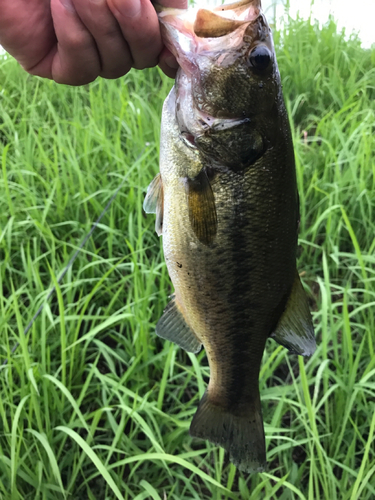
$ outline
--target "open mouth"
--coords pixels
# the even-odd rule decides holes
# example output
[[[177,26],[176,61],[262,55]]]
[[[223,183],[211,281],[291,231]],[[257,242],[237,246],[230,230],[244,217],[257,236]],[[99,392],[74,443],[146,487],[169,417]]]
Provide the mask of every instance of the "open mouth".
[[[237,118],[229,119],[216,118],[206,114],[200,113],[198,120],[198,130],[196,134],[186,130],[181,132],[181,138],[184,142],[187,145],[191,148],[197,148],[197,140],[199,143],[199,138],[203,136],[216,135],[218,132],[229,131],[251,122],[250,118],[246,118],[236,119]]]
[[[236,172],[240,172],[255,163],[266,151],[266,144],[261,134],[254,126],[249,119],[244,119],[240,120],[218,120],[214,126],[201,130],[199,134],[195,135],[186,131],[181,132],[180,136],[183,142],[191,149],[202,156],[208,165],[217,170],[225,170],[229,169]]]

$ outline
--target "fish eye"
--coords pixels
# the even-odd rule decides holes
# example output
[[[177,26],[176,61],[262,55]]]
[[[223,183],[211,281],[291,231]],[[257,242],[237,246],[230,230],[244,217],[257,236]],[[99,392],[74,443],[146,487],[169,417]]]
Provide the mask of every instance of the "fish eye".
[[[268,67],[271,60],[271,53],[269,49],[264,45],[257,45],[250,53],[249,58],[250,64],[255,68],[260,70],[264,70]]]

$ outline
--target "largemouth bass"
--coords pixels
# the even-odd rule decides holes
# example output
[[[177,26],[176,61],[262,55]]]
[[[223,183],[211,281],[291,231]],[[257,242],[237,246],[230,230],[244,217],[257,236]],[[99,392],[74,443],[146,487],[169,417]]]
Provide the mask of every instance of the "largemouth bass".
[[[194,11],[159,8],[159,17],[164,42],[180,63],[175,85],[164,103],[161,130],[160,173],[149,186],[144,205],[145,212],[156,213],[156,232],[163,235],[164,256],[175,292],[156,328],[159,337],[173,341],[185,350],[196,353],[204,346],[210,366],[210,381],[191,424],[190,434],[222,446],[239,469],[247,472],[263,470],[266,464],[265,443],[258,380],[261,361],[267,338],[271,337],[294,353],[310,356],[316,348],[313,327],[307,300],[296,269],[296,256],[299,210],[292,139],[280,81],[271,32],[258,0],[247,0],[210,10],[200,9]]]

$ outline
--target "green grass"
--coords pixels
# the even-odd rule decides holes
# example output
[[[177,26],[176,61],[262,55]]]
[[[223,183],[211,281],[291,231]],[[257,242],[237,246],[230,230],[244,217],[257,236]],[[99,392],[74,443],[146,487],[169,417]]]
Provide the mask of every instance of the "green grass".
[[[0,181],[0,360],[10,359],[0,370],[0,497],[6,500],[113,499],[293,499],[368,500],[375,498],[375,346],[375,158],[375,51],[363,50],[355,36],[347,40],[331,20],[322,30],[298,19],[276,34],[277,54],[294,135],[302,216],[299,267],[310,297],[319,348],[311,359],[297,358],[270,340],[264,356],[260,380],[270,472],[256,475],[239,474],[220,448],[188,437],[188,428],[209,374],[204,352],[195,357],[154,336],[155,324],[168,300],[171,288],[152,216],[144,217],[142,204],[146,188],[158,169],[158,148],[161,106],[171,83],[156,70],[135,72],[117,81],[99,80],[84,88],[69,88],[28,76],[10,59],[0,59],[0,154],[2,170]],[[48,291],[119,184],[126,180],[114,203],[26,337],[22,333],[39,306],[46,301]],[[14,355],[9,354],[16,342],[21,343]]]

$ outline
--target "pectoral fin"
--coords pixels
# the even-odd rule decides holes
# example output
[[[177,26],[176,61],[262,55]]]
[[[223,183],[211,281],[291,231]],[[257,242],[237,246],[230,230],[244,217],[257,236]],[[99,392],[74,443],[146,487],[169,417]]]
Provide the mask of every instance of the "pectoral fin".
[[[146,196],[143,204],[143,208],[146,213],[155,213],[156,215],[155,230],[159,237],[162,233],[163,221],[163,211],[164,205],[163,186],[162,181],[160,173],[153,179],[148,188]]]
[[[206,173],[203,169],[194,179],[186,179],[186,185],[190,222],[196,236],[201,243],[208,245],[212,243],[217,233],[217,216],[213,192],[208,178]]]
[[[175,296],[173,296],[171,302],[168,304],[156,326],[156,334],[160,337],[175,343],[188,352],[196,353],[200,351],[202,344],[196,336],[194,332],[186,322],[184,317],[180,310],[176,301]]]
[[[277,342],[287,348],[290,352],[301,355],[308,356],[312,355],[316,348],[316,344],[313,325],[306,294],[302,286],[298,273],[296,271],[296,276],[293,285],[286,307],[279,321],[275,330],[271,335]]]

